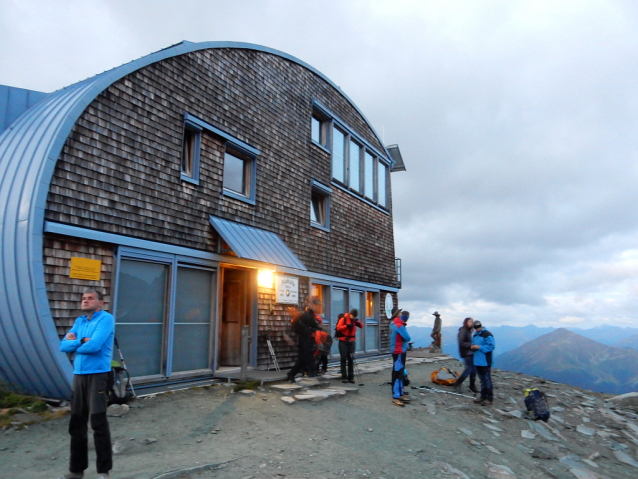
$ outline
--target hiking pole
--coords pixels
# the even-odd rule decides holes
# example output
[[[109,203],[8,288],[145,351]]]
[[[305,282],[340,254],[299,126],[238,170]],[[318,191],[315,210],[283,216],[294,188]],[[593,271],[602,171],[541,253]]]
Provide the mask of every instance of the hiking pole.
[[[130,386],[133,397],[137,398],[133,385],[130,375],[130,373],[127,368],[125,361],[120,348],[116,337],[114,337],[114,343],[118,352],[122,366],[123,369],[127,372],[128,380],[128,385]]]
[[[447,391],[442,390],[434,388],[427,386],[413,386],[410,388],[420,390],[426,390],[433,393],[440,393],[454,395],[471,399],[475,399],[474,396],[469,396],[458,393]]]
[[[361,386],[365,386],[364,385],[361,380],[361,376],[359,370],[358,365],[354,358],[354,354],[351,353],[350,356],[353,363],[355,373],[358,379],[359,384],[357,385]]]

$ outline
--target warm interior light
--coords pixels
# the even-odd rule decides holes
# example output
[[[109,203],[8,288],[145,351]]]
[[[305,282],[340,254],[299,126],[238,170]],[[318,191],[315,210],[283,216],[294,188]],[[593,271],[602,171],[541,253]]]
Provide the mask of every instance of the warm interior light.
[[[268,288],[273,288],[273,283],[275,270],[266,270],[258,269],[258,286]]]

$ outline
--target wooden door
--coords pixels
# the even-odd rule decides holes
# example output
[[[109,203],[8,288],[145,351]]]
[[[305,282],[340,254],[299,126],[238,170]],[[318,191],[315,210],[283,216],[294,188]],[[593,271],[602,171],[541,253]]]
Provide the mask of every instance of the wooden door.
[[[224,274],[222,290],[222,306],[220,340],[220,366],[240,366],[241,327],[245,325],[249,325],[249,305],[248,282],[248,275],[247,271],[238,269],[225,269]]]

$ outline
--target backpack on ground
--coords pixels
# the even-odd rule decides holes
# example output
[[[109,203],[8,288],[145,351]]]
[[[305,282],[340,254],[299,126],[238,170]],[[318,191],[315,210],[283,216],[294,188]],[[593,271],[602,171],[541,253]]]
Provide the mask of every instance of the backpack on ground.
[[[108,375],[108,390],[107,403],[108,405],[115,404],[127,404],[133,395],[127,390],[130,382],[130,376],[127,370],[114,360],[111,363],[112,368]]]
[[[453,385],[459,377],[459,372],[453,371],[445,367],[443,367],[437,370],[436,370],[431,373],[431,378],[432,382],[437,384],[449,386]]]
[[[524,390],[525,397],[524,401],[529,415],[530,415],[534,421],[540,420],[547,422],[550,416],[549,408],[546,394],[536,388],[532,388]]]

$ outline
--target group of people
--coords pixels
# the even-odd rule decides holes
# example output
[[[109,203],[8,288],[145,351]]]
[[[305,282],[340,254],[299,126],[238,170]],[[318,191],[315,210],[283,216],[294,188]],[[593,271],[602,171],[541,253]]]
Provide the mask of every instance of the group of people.
[[[317,297],[306,298],[304,310],[300,311],[293,308],[289,310],[291,317],[292,328],[297,337],[298,354],[297,360],[287,375],[288,381],[293,382],[296,375],[305,373],[310,377],[316,377],[318,373],[325,373],[327,369],[328,359],[333,342],[330,332],[323,323],[323,319],[319,313],[322,304]],[[364,326],[358,318],[358,309],[351,309],[348,313],[339,314],[335,330],[335,337],[338,341],[341,371],[341,378],[344,383],[354,383],[354,357],[356,346],[356,329]]]
[[[459,329],[458,336],[459,353],[465,364],[465,369],[453,385],[456,392],[461,393],[464,380],[469,376],[470,380],[469,390],[476,394],[481,393],[473,402],[490,407],[493,403],[493,388],[491,376],[492,353],[495,348],[495,342],[492,333],[483,327],[480,321],[476,321],[467,316]],[[476,387],[476,375],[480,378],[481,388],[479,392]]]

